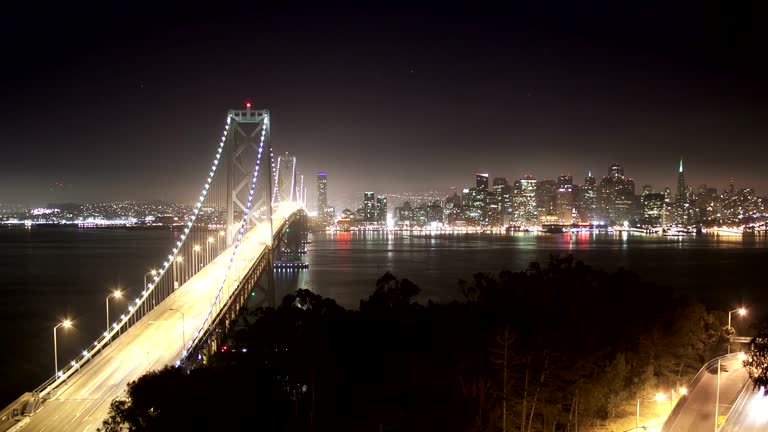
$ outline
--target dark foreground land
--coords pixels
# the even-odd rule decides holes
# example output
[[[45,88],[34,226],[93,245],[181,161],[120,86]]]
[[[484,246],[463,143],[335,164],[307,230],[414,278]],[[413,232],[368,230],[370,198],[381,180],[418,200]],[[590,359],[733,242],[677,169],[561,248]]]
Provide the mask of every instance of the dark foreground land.
[[[494,431],[498,430],[561,431],[585,429],[611,418],[642,393],[669,390],[685,382],[705,361],[725,350],[724,325],[728,312],[709,311],[690,296],[677,295],[672,289],[644,282],[637,274],[622,270],[612,273],[598,271],[570,257],[552,259],[544,266],[533,263],[525,271],[475,275],[473,281],[458,284],[465,300],[444,304],[414,302],[420,288],[387,272],[376,283],[376,290],[354,310],[346,310],[331,300],[302,289],[284,298],[278,307],[248,311],[241,317],[249,324],[231,335],[226,345],[205,365],[186,370],[174,367],[151,373],[131,384],[128,399],[116,401],[102,430],[115,431],[123,424],[136,431],[189,430],[352,431]]]

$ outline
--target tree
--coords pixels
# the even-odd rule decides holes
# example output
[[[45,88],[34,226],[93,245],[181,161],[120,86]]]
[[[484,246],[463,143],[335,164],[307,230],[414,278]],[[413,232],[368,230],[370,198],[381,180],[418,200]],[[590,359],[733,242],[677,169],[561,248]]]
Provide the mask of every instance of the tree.
[[[768,388],[768,329],[764,328],[751,340],[751,347],[747,357],[743,362],[744,367],[748,370],[749,377],[753,384],[753,388]]]

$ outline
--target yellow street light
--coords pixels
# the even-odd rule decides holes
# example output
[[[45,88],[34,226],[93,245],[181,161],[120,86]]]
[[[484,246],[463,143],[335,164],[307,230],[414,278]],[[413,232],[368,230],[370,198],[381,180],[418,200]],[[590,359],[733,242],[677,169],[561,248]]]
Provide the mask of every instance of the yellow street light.
[[[59,376],[58,364],[57,345],[57,334],[56,330],[61,326],[68,328],[72,326],[72,320],[67,319],[56,325],[53,329],[54,353],[55,373],[55,377]]]
[[[730,336],[731,324],[731,316],[733,312],[737,312],[740,316],[745,316],[747,313],[747,309],[743,307],[742,307],[735,309],[728,312],[728,319],[729,339],[727,349],[728,354],[730,354],[730,340],[732,336],[731,334]],[[734,333],[735,335],[735,331],[734,329]]]
[[[105,300],[106,308],[106,330],[108,334],[110,328],[109,313],[109,301],[110,297],[115,297],[113,298],[118,299],[122,297],[122,291],[118,289],[115,289],[111,294],[107,296]]]
[[[637,398],[636,413],[636,427],[635,429],[639,430],[640,428],[639,422],[640,412],[640,404],[641,400],[643,401],[654,400],[658,402],[665,400],[667,396],[664,393],[658,392],[652,398],[646,397],[641,396]]]

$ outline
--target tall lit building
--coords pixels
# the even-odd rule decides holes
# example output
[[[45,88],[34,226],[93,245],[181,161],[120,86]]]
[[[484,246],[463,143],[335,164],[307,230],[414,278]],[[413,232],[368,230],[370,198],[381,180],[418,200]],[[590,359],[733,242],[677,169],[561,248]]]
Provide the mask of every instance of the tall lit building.
[[[387,221],[387,199],[385,195],[380,195],[376,197],[375,208],[375,212],[374,221],[382,225],[386,225]]]
[[[536,203],[539,221],[543,220],[548,216],[556,216],[557,188],[557,182],[554,180],[545,179],[537,183],[536,188]]]
[[[493,179],[493,192],[498,203],[499,211],[499,222],[503,227],[512,223],[512,188],[507,178],[498,177]],[[489,207],[491,207],[491,203],[489,201]]]
[[[676,200],[679,204],[687,201],[687,194],[684,174],[683,167],[683,161],[681,157],[677,182],[677,189]]]
[[[620,164],[616,163],[609,168],[609,176],[610,178],[615,180],[624,178],[624,170],[623,168]]]
[[[679,224],[687,224],[692,222],[691,208],[690,203],[688,189],[686,185],[683,167],[683,161],[681,157],[679,168],[677,183],[677,187],[675,199],[675,222]]]
[[[317,172],[317,210],[318,214],[324,214],[328,206],[327,191],[327,176],[326,172]]]
[[[561,174],[557,180],[557,188],[555,194],[555,213],[557,214],[559,223],[563,225],[569,225],[573,223],[573,212],[575,205],[574,199],[575,191],[573,183],[573,178],[571,175]]]
[[[608,176],[603,177],[597,189],[597,196],[598,218],[604,221],[619,224],[632,221],[637,218],[640,208],[639,198],[635,194],[635,183],[633,179],[625,176],[623,167],[617,163],[609,168]]]
[[[649,192],[642,195],[641,199],[643,211],[643,225],[653,227],[661,226],[664,222],[665,202],[663,193],[657,193]]]
[[[477,174],[476,175],[476,188],[480,191],[485,191],[487,192],[489,188],[489,174],[485,173],[479,173]]]
[[[579,221],[583,223],[594,223],[597,218],[597,194],[596,179],[592,175],[591,169],[584,180],[584,184],[579,189],[577,211],[579,217]]]
[[[538,220],[536,200],[537,180],[534,176],[527,175],[516,181],[513,188],[513,209],[512,224],[521,227],[532,227],[538,225]]]
[[[366,222],[376,222],[376,208],[374,192],[364,192],[364,197],[362,211],[363,220]]]

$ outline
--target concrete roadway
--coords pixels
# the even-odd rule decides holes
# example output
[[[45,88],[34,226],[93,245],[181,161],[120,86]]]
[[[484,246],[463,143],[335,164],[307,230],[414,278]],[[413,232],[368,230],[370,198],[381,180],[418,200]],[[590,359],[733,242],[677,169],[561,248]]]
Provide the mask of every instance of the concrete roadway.
[[[663,432],[715,431],[715,410],[718,374],[716,362],[707,372],[703,372],[701,379],[678,404],[683,404],[680,410],[675,409],[662,428]],[[718,411],[720,416],[726,415],[734,404],[748,379],[747,371],[742,365],[742,361],[733,355],[721,361],[719,406]]]
[[[224,272],[231,257],[232,247],[230,247],[114,341],[84,366],[82,370],[53,392],[54,396],[43,405],[22,430],[39,432],[74,431],[78,432],[95,431],[107,416],[110,404],[114,398],[125,395],[126,385],[151,370],[158,369],[174,364],[179,360],[182,348],[182,314],[168,309],[177,309],[184,313],[184,334],[188,342],[201,325],[221,285]],[[269,227],[262,226],[252,229],[243,239],[232,268],[239,280],[263,250],[268,238]],[[278,214],[273,219],[273,225],[276,230],[285,218]]]

